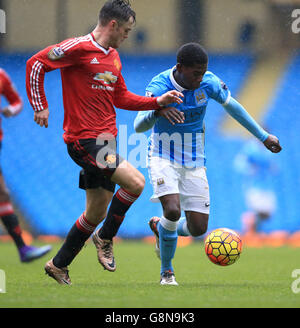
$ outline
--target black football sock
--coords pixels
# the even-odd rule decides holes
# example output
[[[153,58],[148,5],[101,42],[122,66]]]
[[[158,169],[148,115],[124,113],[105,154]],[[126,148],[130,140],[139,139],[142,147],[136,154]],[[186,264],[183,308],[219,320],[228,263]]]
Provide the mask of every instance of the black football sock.
[[[140,195],[134,195],[123,189],[121,187],[114,196],[111,203],[106,219],[102,227],[99,232],[99,236],[101,239],[112,240],[117,233],[124,219],[126,213],[134,202]]]
[[[56,267],[60,268],[68,266],[73,260],[80,251],[84,245],[86,241],[90,236],[95,229],[96,225],[92,224],[85,218],[84,214],[82,214],[73,226],[69,232],[64,243],[60,249],[57,254],[53,259],[53,263]]]
[[[23,241],[22,234],[22,230],[21,230],[17,216],[13,213],[14,214],[10,214],[2,216],[2,221],[10,236],[11,236],[17,247],[18,248],[25,246],[24,239]]]

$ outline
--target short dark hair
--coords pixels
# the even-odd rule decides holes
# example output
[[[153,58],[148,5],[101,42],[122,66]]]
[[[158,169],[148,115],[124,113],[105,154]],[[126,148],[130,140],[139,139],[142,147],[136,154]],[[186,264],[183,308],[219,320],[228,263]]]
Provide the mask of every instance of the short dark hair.
[[[99,15],[99,21],[102,26],[104,26],[108,24],[112,19],[116,19],[118,22],[122,24],[126,22],[131,18],[129,17],[133,17],[135,23],[136,19],[136,14],[131,7],[130,1],[128,0],[108,0],[101,9]]]
[[[182,45],[179,49],[177,53],[177,63],[179,63],[185,66],[191,67],[195,65],[196,64],[207,64],[208,62],[208,55],[206,51],[200,44],[196,43],[189,43]]]

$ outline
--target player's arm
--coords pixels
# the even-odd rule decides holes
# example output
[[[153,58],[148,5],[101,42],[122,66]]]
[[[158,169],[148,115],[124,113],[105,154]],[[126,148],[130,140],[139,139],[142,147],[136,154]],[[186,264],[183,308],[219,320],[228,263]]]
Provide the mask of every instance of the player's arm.
[[[210,73],[210,80],[208,90],[209,96],[214,99],[218,102],[223,105],[228,114],[231,116],[250,132],[252,134],[262,142],[263,142],[266,148],[275,153],[282,151],[277,137],[270,134],[265,131],[251,116],[241,104],[232,97],[230,92],[225,83],[221,81],[218,77],[211,73]]]
[[[173,126],[177,123],[184,123],[184,114],[176,108],[174,107],[167,107],[157,111],[139,111],[139,112],[135,119],[134,124],[134,128],[136,132],[141,133],[139,132],[144,132],[152,128],[159,117],[163,117],[169,121]]]
[[[223,105],[226,111],[237,121],[251,133],[261,141],[263,142],[266,148],[272,152],[277,153],[281,151],[281,147],[278,138],[275,136],[270,134],[263,129],[251,116],[241,104],[232,97],[231,96],[227,103]]]
[[[183,94],[175,90],[169,91],[158,97],[150,97],[140,96],[128,91],[123,77],[121,73],[119,75],[118,81],[115,88],[114,97],[114,105],[119,108],[127,110],[137,111],[160,110],[165,107],[173,103],[177,103],[178,104],[182,103]]]
[[[44,89],[44,81],[45,73],[49,72],[53,70],[74,65],[76,61],[76,57],[78,46],[78,41],[76,44],[76,39],[69,39],[59,44],[50,46],[39,52],[29,59],[26,64],[26,90],[29,101],[34,111],[34,121],[42,127],[48,127],[48,121],[49,113],[48,104]]]
[[[156,115],[155,117],[155,112],[157,111],[152,110],[150,111],[139,111],[134,121],[134,128],[137,133],[145,132],[153,127],[157,119]]]
[[[144,132],[152,128],[159,117],[163,117],[169,121],[173,126],[177,123],[183,123],[184,121],[184,114],[174,107],[167,107],[157,111],[151,110],[153,111],[140,111],[137,115],[134,122],[134,128],[136,132],[141,133],[139,132]],[[146,96],[149,97],[154,97],[154,93],[150,91],[146,89]]]
[[[9,76],[4,72],[3,73],[3,81],[4,85],[3,89],[3,93],[5,97],[9,103],[10,104],[1,110],[2,114],[6,117],[9,117],[14,116],[20,113],[23,107],[23,102],[17,91],[14,86]]]

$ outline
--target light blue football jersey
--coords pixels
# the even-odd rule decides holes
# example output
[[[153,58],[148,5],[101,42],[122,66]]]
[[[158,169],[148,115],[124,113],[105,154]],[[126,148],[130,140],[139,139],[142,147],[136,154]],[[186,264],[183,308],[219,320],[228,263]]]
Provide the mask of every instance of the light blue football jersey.
[[[227,104],[230,99],[230,92],[226,85],[215,75],[211,72],[207,71],[204,76],[199,88],[195,90],[188,90],[181,87],[175,80],[173,74],[176,67],[165,71],[154,77],[146,88],[146,96],[159,96],[170,90],[177,90],[183,93],[184,96],[182,104],[173,104],[169,106],[175,107],[184,113],[185,119],[184,123],[172,125],[168,120],[162,117],[157,118],[152,130],[152,133],[149,139],[148,153],[148,157],[157,156],[168,159],[186,167],[198,167],[205,166],[205,151],[204,147],[205,141],[205,131],[204,118],[209,100],[212,99],[223,105]]]

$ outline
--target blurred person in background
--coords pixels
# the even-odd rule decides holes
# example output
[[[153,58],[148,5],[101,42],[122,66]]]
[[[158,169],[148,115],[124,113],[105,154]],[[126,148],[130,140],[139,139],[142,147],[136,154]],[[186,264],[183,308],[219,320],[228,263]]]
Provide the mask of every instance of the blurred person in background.
[[[8,233],[12,238],[18,250],[21,262],[29,262],[39,258],[48,253],[52,247],[48,245],[41,247],[37,247],[26,245],[22,236],[22,232],[17,215],[15,213],[5,181],[0,168],[0,214],[1,220]],[[2,108],[0,107],[2,115],[7,118],[15,116],[21,112],[23,105],[22,100],[14,86],[10,78],[4,69],[0,68],[0,96],[2,95],[8,100],[8,106]],[[0,148],[1,150],[3,136],[3,132],[0,125]]]
[[[79,252],[88,238],[93,234],[92,238],[97,250],[98,262],[107,270],[113,273],[116,269],[116,264],[113,252],[113,239],[122,223],[127,212],[143,191],[145,180],[143,175],[133,166],[117,154],[115,141],[117,134],[115,106],[122,109],[131,110],[147,110],[154,109],[159,110],[171,103],[181,103],[182,94],[175,89],[157,97],[152,98],[136,95],[128,90],[121,72],[122,66],[117,49],[128,36],[135,24],[136,14],[132,9],[128,0],[111,0],[106,2],[100,11],[97,24],[93,31],[87,35],[66,40],[58,44],[50,46],[39,52],[27,61],[26,82],[28,98],[34,110],[34,121],[42,127],[48,127],[49,108],[44,91],[44,77],[46,73],[56,69],[61,69],[64,110],[64,133],[63,137],[69,154],[73,161],[81,167],[79,187],[86,191],[86,207],[69,232],[64,243],[56,255],[46,263],[45,268],[46,273],[60,284],[70,285],[71,281],[68,272],[68,266]],[[96,231],[96,226],[105,219],[103,226]],[[120,187],[115,194],[115,187],[117,183]]]
[[[255,140],[250,140],[243,146],[241,150],[236,156],[234,160],[234,169],[241,175],[242,187],[243,192],[247,209],[242,215],[242,233],[253,233],[260,232],[262,227],[263,222],[270,219],[276,210],[277,204],[277,199],[276,194],[273,189],[272,182],[279,169],[277,165],[275,164],[271,155],[261,144]]]

